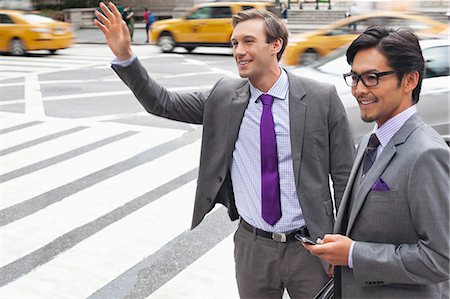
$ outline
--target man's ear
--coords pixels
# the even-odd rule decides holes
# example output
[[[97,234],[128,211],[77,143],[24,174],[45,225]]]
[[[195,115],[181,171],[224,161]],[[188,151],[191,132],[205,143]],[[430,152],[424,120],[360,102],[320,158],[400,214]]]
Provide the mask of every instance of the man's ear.
[[[414,90],[417,86],[419,81],[419,73],[418,71],[414,71],[412,72],[406,73],[403,78],[404,84],[404,91],[406,92],[410,92]]]
[[[278,54],[281,50],[283,45],[283,40],[280,38],[276,39],[276,40],[272,42],[272,50],[274,54]]]

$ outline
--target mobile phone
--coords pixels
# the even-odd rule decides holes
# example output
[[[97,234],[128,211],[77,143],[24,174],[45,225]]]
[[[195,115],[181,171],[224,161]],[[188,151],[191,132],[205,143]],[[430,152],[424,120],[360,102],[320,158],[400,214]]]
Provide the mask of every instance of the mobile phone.
[[[295,234],[294,237],[298,240],[304,243],[306,243],[312,245],[316,245],[317,243],[313,240],[310,238],[303,236],[299,234]]]

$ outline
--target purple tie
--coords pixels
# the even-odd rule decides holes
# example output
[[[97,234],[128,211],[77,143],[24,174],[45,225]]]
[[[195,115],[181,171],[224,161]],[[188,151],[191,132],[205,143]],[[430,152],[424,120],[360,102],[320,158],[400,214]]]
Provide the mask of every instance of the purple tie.
[[[263,110],[260,123],[260,136],[261,158],[261,173],[262,207],[262,218],[268,223],[273,226],[281,217],[280,190],[278,167],[277,147],[275,133],[275,127],[272,112],[273,97],[264,93],[260,98],[263,104]]]

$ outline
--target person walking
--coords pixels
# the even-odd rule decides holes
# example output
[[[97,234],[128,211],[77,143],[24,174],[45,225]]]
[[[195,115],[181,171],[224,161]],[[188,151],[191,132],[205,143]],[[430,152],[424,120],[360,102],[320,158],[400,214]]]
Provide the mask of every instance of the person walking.
[[[127,26],[130,36],[131,41],[133,41],[134,29],[134,13],[129,5],[126,5],[123,10],[121,14],[122,19],[124,20]]]
[[[144,17],[146,32],[146,43],[150,42],[149,41],[150,29],[151,25],[155,22],[155,18],[152,12],[145,8],[144,11]]]
[[[103,14],[97,13],[99,20],[95,24],[103,33],[115,57],[112,67],[149,113],[175,120],[204,125],[196,196],[192,224],[193,230],[218,203],[226,205],[231,220],[239,220],[239,226],[234,236],[236,277],[240,298],[282,298],[285,288],[292,298],[311,298],[328,279],[329,264],[322,263],[294,240],[294,234],[316,237],[332,231],[334,219],[329,177],[333,180],[334,200],[339,205],[350,170],[354,152],[352,137],[344,108],[333,86],[306,78],[297,77],[279,66],[279,61],[287,43],[288,32],[282,20],[268,11],[246,10],[234,15],[232,21],[234,29],[231,38],[234,58],[241,78],[221,78],[210,91],[180,93],[170,92],[151,78],[131,49],[129,35],[116,7],[112,4],[108,7],[100,3]]]
[[[319,245],[304,245],[309,251],[336,266],[335,298],[449,298],[449,255],[450,233],[449,229],[450,159],[450,150],[441,136],[422,120],[416,110],[424,74],[424,61],[417,37],[411,30],[397,30],[381,26],[369,28],[354,41],[347,50],[347,60],[351,66],[351,71],[343,76],[359,104],[362,119],[367,122],[375,121],[376,125],[374,131],[365,136],[359,145],[356,157],[337,217],[334,234],[328,234],[318,241]]]

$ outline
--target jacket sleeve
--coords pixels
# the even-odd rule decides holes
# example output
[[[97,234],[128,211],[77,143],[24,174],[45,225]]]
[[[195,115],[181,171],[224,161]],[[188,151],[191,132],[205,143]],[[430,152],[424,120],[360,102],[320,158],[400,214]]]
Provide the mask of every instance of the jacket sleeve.
[[[136,59],[128,66],[124,67],[113,65],[112,68],[122,80],[131,90],[139,101],[148,112],[155,115],[179,121],[196,124],[202,124],[203,120],[203,114],[204,106],[211,91],[202,92],[184,93],[179,93],[171,92],[159,84],[149,76],[147,72],[138,59]]]
[[[450,157],[448,148],[433,148],[422,153],[415,159],[408,173],[402,175],[409,175],[406,193],[414,228],[420,240],[413,244],[385,244],[365,242],[355,242],[353,254],[353,278],[362,285],[369,281],[375,281],[381,284],[401,283],[406,284],[432,284],[441,282],[449,279],[449,247],[450,241],[449,208],[449,161]]]
[[[329,124],[329,136],[330,158],[330,170],[331,178],[333,182],[334,196],[337,208],[339,207],[353,164],[355,153],[355,147],[347,117],[343,104],[337,94],[335,87],[333,86],[330,92],[330,106],[328,118]]]

